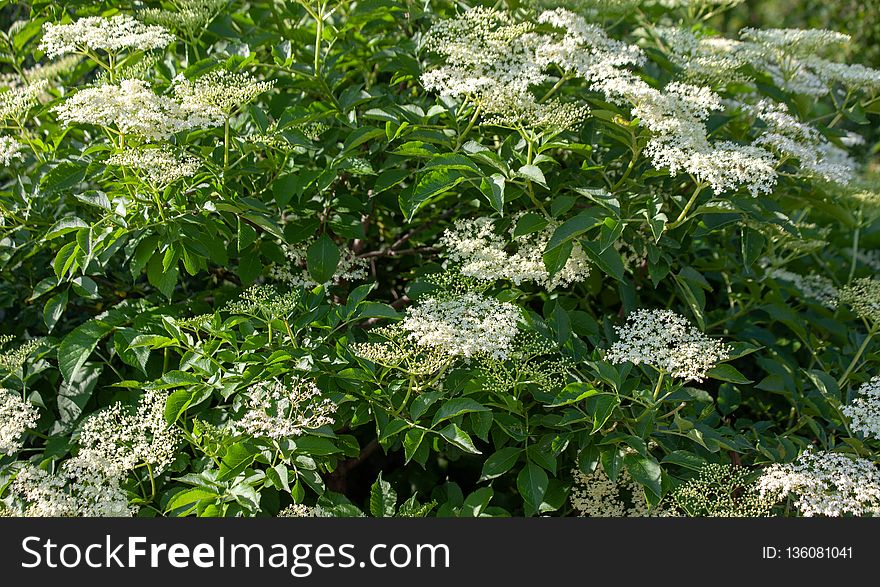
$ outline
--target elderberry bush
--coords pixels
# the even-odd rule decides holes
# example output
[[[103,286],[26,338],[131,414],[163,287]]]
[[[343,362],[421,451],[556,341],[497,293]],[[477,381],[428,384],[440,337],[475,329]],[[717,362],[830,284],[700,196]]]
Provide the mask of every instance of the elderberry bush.
[[[880,72],[859,61],[862,50],[845,30],[779,28],[779,22],[755,23],[742,0],[464,0],[176,0],[35,2],[0,2],[0,514],[14,516],[868,516],[880,514],[880,234],[880,176],[877,167]]]

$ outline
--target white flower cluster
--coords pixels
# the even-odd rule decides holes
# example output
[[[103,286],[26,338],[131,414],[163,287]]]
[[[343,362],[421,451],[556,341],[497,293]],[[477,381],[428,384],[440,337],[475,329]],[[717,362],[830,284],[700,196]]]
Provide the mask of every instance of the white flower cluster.
[[[249,388],[245,393],[246,411],[241,419],[230,423],[231,428],[235,433],[278,440],[301,435],[306,431],[333,424],[333,416],[338,406],[328,398],[321,398],[321,392],[314,382],[302,379],[297,379],[287,386],[278,381],[268,382],[261,382]]]
[[[592,474],[585,474],[578,469],[572,470],[573,482],[569,497],[572,506],[580,517],[645,517],[659,515],[659,509],[649,510],[642,488],[624,468],[619,472],[617,482],[612,481],[602,467],[598,466]]]
[[[551,222],[542,230],[514,237],[515,217],[510,232],[510,240],[495,233],[495,222],[489,217],[472,219],[459,219],[441,236],[440,243],[447,248],[447,258],[460,265],[458,270],[463,275],[489,281],[503,279],[511,281],[517,285],[530,281],[535,282],[550,291],[560,286],[565,287],[571,284],[584,281],[590,274],[590,264],[581,244],[574,243],[569,259],[560,271],[551,276],[544,265],[542,254],[559,223]],[[509,240],[515,245],[515,252],[508,252]]]
[[[817,301],[829,308],[834,310],[837,306],[839,292],[833,281],[826,277],[815,274],[801,275],[782,268],[775,268],[768,271],[766,275],[770,278],[787,282],[791,284],[801,292],[806,297]]]
[[[168,10],[160,8],[147,8],[138,12],[138,16],[146,23],[159,25],[180,31],[191,37],[199,35],[227,4],[229,0],[186,0],[182,2],[175,2],[177,10]]]
[[[79,437],[79,452],[72,460],[81,467],[99,472],[108,477],[123,478],[138,465],[145,463],[151,466],[154,475],[162,472],[175,458],[179,439],[176,429],[168,426],[164,417],[166,394],[152,390],[144,393],[134,410],[121,403],[116,403],[90,416],[83,422]]]
[[[755,144],[769,148],[776,153],[784,160],[790,158],[796,159],[805,173],[831,182],[845,185],[852,181],[856,173],[856,164],[844,150],[832,144],[815,128],[802,122],[788,112],[787,106],[765,99],[744,109],[766,124],[767,130],[755,140]]]
[[[712,463],[701,467],[698,476],[687,481],[673,490],[667,500],[668,508],[688,517],[768,517],[778,502],[776,495],[766,494],[762,495],[750,477],[749,471],[742,467]]]
[[[426,89],[448,96],[470,98],[481,106],[486,123],[516,128],[521,126],[558,132],[573,127],[586,118],[588,111],[585,105],[569,103],[558,100],[540,101],[532,92],[532,88],[551,80],[546,68],[553,63],[573,72],[587,71],[601,62],[611,66],[640,61],[640,50],[609,39],[599,27],[587,23],[583,18],[563,9],[545,12],[539,16],[538,22],[566,30],[560,33],[537,33],[532,23],[519,23],[508,13],[476,6],[457,17],[440,21],[433,26],[425,38],[425,47],[445,57],[445,64],[422,75],[422,82]]]
[[[51,62],[43,63],[37,63],[30,67],[24,68],[20,74],[17,72],[0,74],[0,86],[13,87],[19,88],[31,84],[47,81],[54,80],[70,72],[82,61],[82,57],[78,55],[70,55]]]
[[[420,345],[445,350],[449,355],[464,357],[488,356],[494,358],[506,358],[510,352],[513,340],[518,332],[522,312],[515,306],[478,293],[471,292],[462,294],[440,297],[429,297],[408,308],[400,326],[409,333],[409,339]]]
[[[621,339],[614,343],[605,355],[605,360],[615,364],[626,362],[649,365],[661,371],[686,380],[702,381],[710,369],[720,362],[729,358],[729,348],[720,341],[708,337],[693,326],[682,316],[670,310],[636,310],[628,317],[625,325],[614,327]]]
[[[28,113],[30,109],[38,103],[40,97],[44,92],[48,84],[46,80],[42,80],[28,84],[11,86],[7,88],[0,90],[0,121],[10,119],[21,123],[22,118]]]
[[[308,517],[328,517],[326,512],[319,506],[310,506],[303,504],[292,504],[277,513],[277,517],[284,518],[291,517],[295,518]]]
[[[749,81],[750,77],[742,70],[749,62],[742,50],[743,42],[722,37],[699,35],[690,29],[675,27],[658,27],[654,30],[662,39],[670,51],[669,59],[684,70],[685,76],[693,80],[719,86]]]
[[[880,71],[857,64],[847,64],[830,61],[818,56],[819,52],[824,49],[839,51],[840,47],[850,42],[850,36],[842,33],[819,29],[760,29],[747,28],[740,31],[741,37],[747,41],[741,48],[752,65],[769,73],[778,85],[793,93],[816,97],[826,95],[835,82],[849,90],[858,91],[875,91],[880,88]]]
[[[371,333],[383,340],[372,342],[362,342],[349,344],[349,348],[355,356],[368,360],[384,367],[396,369],[412,376],[427,376],[442,370],[450,364],[451,358],[443,349],[423,346],[417,344],[408,339],[408,333],[398,322],[370,330]]]
[[[209,72],[193,80],[189,80],[181,75],[175,76],[173,91],[175,96],[187,111],[198,112],[216,125],[222,124],[237,108],[250,102],[257,96],[273,88],[275,81],[259,81],[246,72],[234,72],[224,69],[217,69]]]
[[[145,24],[128,15],[117,15],[112,17],[85,17],[68,24],[47,23],[44,28],[44,34],[39,47],[50,58],[72,53],[84,53],[101,50],[110,53],[115,53],[126,50],[137,50],[146,51],[165,47],[175,39],[164,27]]]
[[[870,460],[832,452],[816,452],[809,447],[791,464],[774,464],[766,468],[756,484],[761,495],[778,495],[781,499],[793,494],[795,507],[806,517],[819,516],[837,517],[846,515],[861,516],[880,516],[880,469]]]
[[[855,432],[860,432],[866,437],[880,440],[880,376],[876,376],[860,386],[857,392],[857,397],[853,399],[851,403],[842,408],[843,414],[850,419],[850,429]]]
[[[6,389],[0,388],[0,454],[11,455],[21,449],[22,445],[21,437],[29,429],[33,429],[36,425],[39,412],[36,406],[23,400],[19,395]]]
[[[858,316],[876,323],[880,323],[880,281],[872,278],[859,278],[839,289],[839,301],[849,305]]]
[[[300,298],[298,292],[292,291],[280,293],[270,285],[256,284],[243,291],[238,300],[229,303],[224,307],[224,311],[234,314],[254,316],[260,316],[271,319],[277,318],[286,319],[295,308]]]
[[[151,141],[166,139],[175,133],[196,128],[210,128],[223,123],[193,104],[186,104],[167,96],[156,94],[145,81],[137,79],[126,79],[116,84],[108,84],[79,90],[54,109],[61,124],[90,124],[107,128],[115,128],[124,135],[132,134]]]
[[[0,136],[0,163],[4,166],[10,166],[15,159],[22,160],[24,159],[24,155],[22,151],[24,147],[22,144],[11,137],[7,136]]]
[[[176,155],[169,147],[154,148],[127,149],[112,156],[104,162],[108,165],[119,166],[137,170],[149,183],[158,188],[169,185],[183,178],[195,175],[200,167],[199,160],[193,157]]]
[[[282,244],[282,249],[285,255],[290,262],[290,266],[285,267],[274,265],[270,268],[270,276],[293,287],[313,288],[319,284],[312,279],[307,269],[307,253],[309,246],[317,239],[311,238],[303,242],[293,245]],[[354,281],[363,279],[367,277],[368,261],[359,257],[347,246],[339,246],[339,261],[336,269],[332,277],[322,285],[326,287],[341,281]]]
[[[126,493],[120,486],[119,478],[106,476],[96,471],[68,460],[53,474],[33,465],[29,464],[19,471],[10,487],[10,492],[23,502],[19,507],[12,510],[15,514],[27,517],[128,517],[136,513],[136,507],[130,506]]]

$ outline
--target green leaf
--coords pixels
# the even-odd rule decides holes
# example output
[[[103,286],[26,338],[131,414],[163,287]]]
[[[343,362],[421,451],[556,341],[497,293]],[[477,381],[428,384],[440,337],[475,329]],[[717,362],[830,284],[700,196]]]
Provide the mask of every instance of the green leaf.
[[[489,177],[484,177],[481,182],[480,189],[491,205],[499,214],[503,214],[505,185],[505,179],[503,175],[495,173]]]
[[[579,382],[575,382],[567,385],[556,397],[552,403],[546,404],[549,407],[559,407],[576,403],[601,393],[591,385],[587,383]]]
[[[237,476],[241,473],[254,461],[256,454],[250,447],[240,443],[235,443],[228,447],[226,453],[222,459],[219,473],[217,477],[217,481],[224,481],[229,480]]]
[[[469,398],[454,398],[442,404],[434,416],[431,427],[435,426],[442,421],[470,412],[477,412],[488,411],[490,409]]]
[[[419,447],[425,435],[426,431],[423,429],[412,428],[405,435],[403,443],[405,456],[405,462],[407,463],[412,459]]]
[[[211,490],[200,487],[195,487],[190,489],[182,491],[174,495],[169,501],[166,507],[166,512],[174,512],[178,515],[185,515],[198,507],[201,502],[214,502],[220,497],[217,493]]]
[[[43,192],[47,194],[51,194],[59,191],[68,190],[80,184],[85,178],[87,169],[87,165],[77,162],[66,161],[59,164],[43,176],[40,181]]]
[[[166,400],[166,404],[164,410],[164,417],[167,424],[170,425],[174,424],[190,405],[193,399],[193,393],[188,389],[178,389],[170,394]]]
[[[105,317],[93,319],[79,326],[65,336],[58,348],[58,366],[65,381],[72,381],[96,347],[99,341],[124,321],[124,317],[121,313],[111,311]]]
[[[468,453],[475,454],[481,454],[481,451],[477,450],[472,441],[469,435],[456,425],[455,424],[451,424],[438,432],[439,434],[449,442]]]
[[[526,179],[530,180],[543,186],[543,187],[547,187],[546,180],[544,175],[540,168],[534,165],[524,165],[517,171],[517,175]]]
[[[339,248],[331,238],[325,233],[309,246],[307,252],[307,265],[308,271],[311,276],[317,283],[322,284],[330,281],[335,273],[340,259],[340,255]]]
[[[520,217],[514,230],[513,235],[515,238],[542,230],[547,226],[548,220],[540,215],[532,213],[526,213]]]
[[[375,517],[393,517],[396,509],[397,495],[389,482],[383,480],[381,472],[372,486],[370,496],[370,512]]]
[[[647,457],[634,453],[629,453],[624,456],[624,463],[627,470],[633,478],[637,482],[649,490],[657,497],[662,497],[661,474],[661,468],[658,462],[652,457]]]
[[[602,250],[601,245],[597,242],[583,241],[582,239],[581,244],[585,253],[590,259],[594,263],[605,273],[618,281],[624,281],[625,268],[622,261],[619,253],[612,247]]]
[[[517,447],[504,447],[492,454],[485,462],[483,466],[480,481],[492,479],[501,476],[512,468],[518,460],[523,450]]]
[[[411,221],[417,212],[427,201],[452,189],[460,183],[468,178],[467,173],[453,169],[434,169],[424,174],[412,190],[406,190],[399,196],[399,205],[407,221]]]
[[[722,364],[716,365],[707,371],[707,375],[711,378],[718,380],[741,384],[748,384],[753,382],[732,366],[723,362]]]
[[[46,239],[51,239],[65,234],[69,232],[83,228],[89,228],[88,224],[79,218],[74,216],[70,216],[61,219],[54,224],[47,232],[44,237]]]
[[[43,308],[43,318],[49,332],[51,332],[66,308],[68,301],[68,290],[65,289],[57,295],[53,296],[47,300]]]
[[[179,269],[176,263],[165,270],[163,267],[163,255],[156,253],[150,260],[147,267],[147,277],[150,284],[157,288],[168,300],[172,299],[173,293],[177,283],[179,274]]]
[[[520,472],[517,477],[517,487],[521,496],[532,511],[536,510],[542,502],[548,486],[549,480],[546,472],[536,464],[529,462]]]
[[[546,270],[552,275],[554,275],[563,269],[569,260],[573,247],[572,242],[568,241],[560,245],[543,253],[542,257]]]

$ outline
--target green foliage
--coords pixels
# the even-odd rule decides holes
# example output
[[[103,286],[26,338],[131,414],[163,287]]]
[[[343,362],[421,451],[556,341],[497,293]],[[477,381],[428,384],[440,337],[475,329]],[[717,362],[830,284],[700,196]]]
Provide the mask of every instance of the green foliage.
[[[680,515],[715,515],[700,498],[701,484],[719,481],[728,498],[752,479],[698,474],[707,467],[791,462],[809,445],[880,462],[878,438],[851,430],[843,409],[874,374],[879,353],[872,278],[880,263],[880,191],[872,172],[875,135],[880,83],[853,90],[832,79],[817,97],[799,93],[772,69],[750,61],[722,81],[699,79],[672,53],[662,27],[675,24],[706,37],[736,22],[736,10],[719,17],[703,3],[672,11],[651,2],[574,3],[579,13],[645,57],[619,67],[666,99],[672,82],[696,84],[728,101],[698,121],[708,145],[735,145],[694,170],[657,163],[658,138],[680,140],[687,127],[665,136],[651,120],[664,108],[605,91],[576,71],[550,62],[525,97],[500,109],[478,91],[456,97],[430,88],[425,77],[453,59],[431,37],[432,27],[463,12],[465,5],[445,0],[199,2],[183,17],[187,1],[149,2],[150,11],[119,2],[24,2],[0,6],[0,98],[45,80],[32,101],[3,115],[2,133],[21,148],[0,153],[0,385],[40,411],[34,424],[0,421],[15,446],[0,445],[0,499],[13,511],[27,511],[13,479],[29,466],[52,471],[79,456],[82,425],[117,403],[134,408],[145,391],[166,394],[160,420],[177,441],[173,461],[160,468],[146,455],[112,481],[138,516],[273,516],[283,512],[375,517],[575,515],[592,493],[575,488],[580,477],[622,487],[626,512],[677,504]],[[700,377],[683,378],[656,356],[612,362],[608,350],[631,339],[621,326],[636,309],[669,309],[725,351]],[[172,40],[155,48],[79,49],[66,56],[47,57],[46,25],[124,14],[168,28]],[[146,136],[123,116],[101,122],[64,119],[63,108],[103,84],[142,85],[176,126],[165,136]],[[769,121],[753,112],[758,98],[771,99],[810,131],[808,150],[837,153],[849,178],[835,185],[798,158],[767,147]],[[772,187],[750,193],[758,173],[747,165],[737,185],[718,190],[701,172],[762,144],[771,157]],[[564,34],[538,18],[543,2],[496,2],[510,19],[544,35]],[[663,351],[688,365],[699,361],[703,348],[695,337]],[[795,514],[757,497],[745,507],[731,497],[730,509]],[[462,236],[480,218],[492,218],[492,226],[467,240]],[[181,95],[191,85],[201,101],[194,110]],[[506,43],[520,42],[513,26],[499,29]]]

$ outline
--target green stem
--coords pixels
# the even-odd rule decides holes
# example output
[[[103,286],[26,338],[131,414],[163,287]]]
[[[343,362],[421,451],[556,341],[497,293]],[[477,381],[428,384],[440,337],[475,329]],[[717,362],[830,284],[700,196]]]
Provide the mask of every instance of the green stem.
[[[695,203],[702,190],[706,187],[706,184],[700,183],[685,206],[676,220],[667,225],[667,229],[673,229],[680,225],[685,221],[688,214]]]
[[[661,390],[661,386],[664,379],[665,372],[661,370],[658,378],[653,393],[653,399],[657,402]]]
[[[320,77],[321,67],[321,43],[323,35],[323,25],[325,5],[322,2],[319,6],[317,14],[315,15],[316,23],[315,53],[314,58],[314,73],[316,78]]]
[[[464,130],[459,136],[456,142],[455,148],[452,150],[457,151],[463,143],[466,137],[472,129],[476,122],[481,111],[481,105],[478,103],[470,119],[468,124]]]
[[[224,173],[228,169],[229,149],[229,142],[230,130],[229,119],[228,116],[225,120],[224,131]]]
[[[877,326],[875,324],[871,329],[866,336],[846,370],[837,383],[839,388],[843,386],[854,369],[858,361],[861,357],[877,330]]]
[[[857,259],[859,244],[861,224],[862,222],[862,207],[860,206],[857,213],[857,221],[855,229],[853,232],[852,251],[852,258],[847,283],[849,283],[853,280],[857,265]]]

